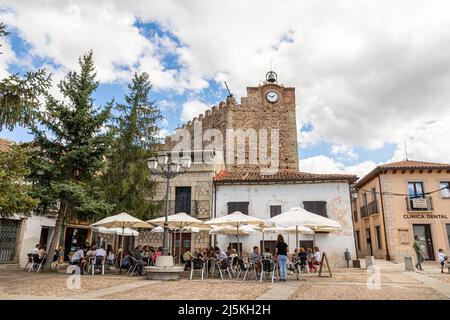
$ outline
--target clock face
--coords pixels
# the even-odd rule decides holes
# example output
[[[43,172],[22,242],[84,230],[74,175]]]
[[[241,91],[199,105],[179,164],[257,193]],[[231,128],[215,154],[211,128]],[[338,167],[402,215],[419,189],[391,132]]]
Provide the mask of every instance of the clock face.
[[[269,102],[274,103],[278,100],[278,95],[277,93],[273,91],[269,91],[268,93],[267,91],[266,98]]]

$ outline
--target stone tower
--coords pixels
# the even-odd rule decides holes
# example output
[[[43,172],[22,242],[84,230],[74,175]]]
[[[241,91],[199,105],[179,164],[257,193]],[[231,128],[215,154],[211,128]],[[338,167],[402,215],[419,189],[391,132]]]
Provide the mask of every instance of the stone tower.
[[[254,129],[257,133],[261,129],[266,129],[268,133],[269,151],[270,149],[270,132],[274,129],[279,129],[279,169],[299,171],[298,160],[298,151],[296,117],[295,88],[282,86],[277,83],[277,75],[272,71],[267,73],[265,83],[256,87],[247,87],[247,96],[241,98],[240,104],[236,103],[234,98],[230,95],[225,102],[213,107],[205,113],[180,127],[190,131],[192,139],[192,149],[205,148],[210,142],[204,140],[201,146],[195,146],[194,137],[194,128],[201,120],[201,127],[203,132],[209,129],[217,129],[221,132],[224,139],[224,150],[227,145],[227,129],[240,130]],[[245,156],[246,161],[244,165],[226,162],[226,168],[236,170],[242,169],[247,170],[255,169],[266,166],[249,164],[249,146],[252,142],[247,138]],[[166,149],[170,151],[177,142],[170,137],[166,141]],[[236,151],[235,160],[239,157]],[[237,139],[234,144],[236,148]]]

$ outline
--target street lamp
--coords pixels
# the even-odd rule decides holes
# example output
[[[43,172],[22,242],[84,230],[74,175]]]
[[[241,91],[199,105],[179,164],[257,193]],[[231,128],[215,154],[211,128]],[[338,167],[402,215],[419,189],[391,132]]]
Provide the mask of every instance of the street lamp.
[[[169,199],[170,183],[170,179],[178,175],[186,172],[191,166],[192,161],[190,156],[186,155],[181,158],[180,161],[173,161],[169,163],[169,156],[166,154],[160,154],[156,157],[157,158],[153,157],[147,160],[147,164],[150,171],[154,174],[162,177],[166,179],[166,188],[165,211],[165,215],[163,239],[163,244],[162,255],[167,256],[168,254],[168,249],[169,245],[168,240],[168,213]]]

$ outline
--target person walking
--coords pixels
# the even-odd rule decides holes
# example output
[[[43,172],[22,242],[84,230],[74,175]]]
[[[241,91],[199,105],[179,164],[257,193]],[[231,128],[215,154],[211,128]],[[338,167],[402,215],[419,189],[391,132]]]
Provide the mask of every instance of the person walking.
[[[417,234],[415,237],[415,239],[413,244],[413,248],[416,254],[417,260],[417,262],[415,266],[417,269],[423,271],[422,265],[421,264],[424,258],[423,257],[423,250],[421,249],[421,245],[420,238]]]
[[[276,249],[275,247],[275,252],[278,258],[280,281],[286,281],[287,273],[287,265],[288,257],[287,259],[288,246],[285,242],[283,237],[280,233],[277,238]]]

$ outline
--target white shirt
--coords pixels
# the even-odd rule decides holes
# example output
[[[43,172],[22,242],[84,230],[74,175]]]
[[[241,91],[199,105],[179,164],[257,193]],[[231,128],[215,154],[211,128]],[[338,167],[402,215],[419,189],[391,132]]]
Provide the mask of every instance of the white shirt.
[[[105,250],[101,248],[99,248],[94,251],[94,256],[99,256],[106,257],[106,253],[107,254]]]
[[[438,254],[439,258],[439,262],[441,262],[441,263],[445,261],[445,259],[446,255],[442,252],[439,252]]]
[[[74,253],[71,258],[71,260],[72,262],[77,260],[81,260],[82,257],[84,257],[84,253],[82,249],[80,249]]]
[[[228,257],[224,251],[220,251],[219,255],[218,256],[219,259],[223,259]]]
[[[318,251],[314,253],[314,257],[316,261],[320,262],[321,260],[321,256],[320,251],[319,253]]]
[[[33,247],[33,251],[32,249],[31,254],[39,254],[39,249],[35,247],[34,249]]]

